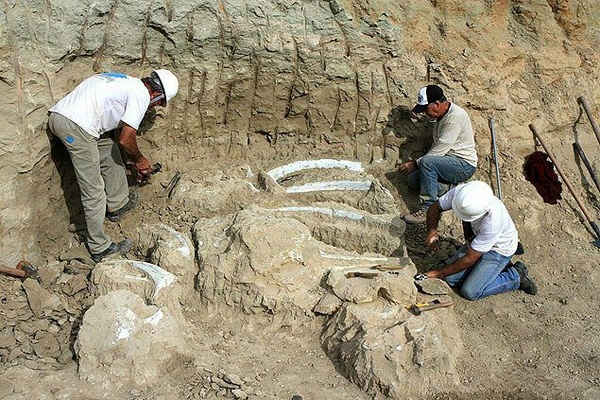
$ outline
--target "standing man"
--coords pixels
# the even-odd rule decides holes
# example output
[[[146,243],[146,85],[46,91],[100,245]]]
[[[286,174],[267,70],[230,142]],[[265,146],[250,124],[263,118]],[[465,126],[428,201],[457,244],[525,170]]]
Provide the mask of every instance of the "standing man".
[[[139,194],[129,194],[125,167],[120,152],[119,146],[130,156],[136,166],[138,183],[147,180],[151,172],[151,163],[141,152],[137,145],[136,136],[140,124],[148,109],[157,105],[165,106],[178,92],[178,78],[168,70],[160,69],[152,72],[149,77],[140,79],[117,73],[103,73],[95,75],[85,80],[49,110],[48,125],[53,134],[63,142],[70,155],[79,187],[88,232],[87,245],[93,260],[98,263],[102,258],[115,253],[126,254],[134,246],[129,238],[114,244],[104,230],[103,224],[105,216],[114,223],[139,203]],[[118,136],[113,140],[109,132],[118,128]]]
[[[438,195],[444,193],[449,185],[454,186],[471,178],[475,172],[478,161],[470,117],[464,109],[447,100],[441,87],[434,85],[428,85],[420,90],[417,103],[412,111],[417,114],[424,113],[434,122],[433,131],[433,144],[427,154],[417,159],[402,163],[399,168],[400,172],[408,175],[407,180],[410,187],[419,189],[421,204],[421,208],[412,214],[407,215],[403,218],[407,223],[416,224],[425,224],[427,209],[438,199]]]
[[[463,223],[466,242],[441,270],[434,270],[426,273],[426,278],[442,278],[452,287],[460,286],[461,294],[469,300],[477,300],[491,295],[518,289],[532,295],[537,294],[537,286],[528,274],[526,266],[520,262],[509,264],[518,247],[518,234],[514,224],[504,204],[495,196],[489,185],[481,181],[472,181],[451,189],[431,206],[427,213],[427,232],[426,244],[431,247],[439,238],[437,228],[442,212],[452,209],[454,213]]]

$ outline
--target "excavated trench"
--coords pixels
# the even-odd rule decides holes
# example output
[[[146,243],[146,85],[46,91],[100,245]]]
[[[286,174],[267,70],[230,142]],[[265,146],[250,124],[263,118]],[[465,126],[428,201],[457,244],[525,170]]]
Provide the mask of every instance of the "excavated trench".
[[[169,197],[162,199],[174,224],[147,221],[140,213],[154,212],[159,203],[148,204],[119,224],[122,232],[135,232],[137,251],[125,260],[109,260],[93,266],[82,245],[76,246],[42,271],[40,281],[14,282],[3,296],[2,316],[6,329],[2,343],[2,363],[23,364],[33,369],[59,369],[71,362],[77,362],[79,377],[90,383],[122,387],[124,381],[140,387],[161,380],[175,359],[192,361],[198,356],[185,341],[197,328],[189,318],[191,308],[205,315],[228,315],[228,320],[249,320],[274,333],[287,326],[301,336],[320,335],[322,350],[344,376],[368,393],[397,397],[410,386],[415,394],[435,387],[442,390],[456,381],[455,363],[462,346],[451,310],[446,310],[422,316],[411,315],[406,306],[431,299],[449,299],[446,285],[427,290],[434,295],[418,292],[412,278],[417,270],[408,253],[405,238],[406,225],[399,216],[394,196],[358,162],[335,159],[302,160],[255,174],[248,168],[218,177],[226,185],[214,185],[215,176],[182,176]],[[197,218],[191,226],[181,222],[180,210],[207,209],[207,204],[213,217]],[[239,398],[248,385],[228,383],[212,389]],[[223,373],[209,379],[223,379]]]
[[[269,375],[283,381],[291,370],[303,374],[342,376],[348,398],[421,398],[454,391],[459,378],[455,363],[463,350],[452,307],[415,317],[405,307],[421,300],[450,298],[444,284],[418,289],[412,278],[416,271],[440,263],[453,252],[462,233],[451,230],[438,254],[428,254],[422,247],[423,228],[405,226],[399,216],[414,209],[416,200],[396,171],[395,163],[422,155],[429,143],[429,122],[411,118],[409,110],[421,85],[435,82],[471,114],[481,161],[479,176],[491,182],[487,116],[497,114],[503,178],[515,183],[507,204],[523,232],[573,230],[568,223],[547,224],[545,207],[520,178],[521,160],[532,148],[527,122],[550,126],[556,146],[578,130],[573,93],[585,94],[597,105],[598,74],[596,67],[597,19],[591,1],[547,3],[483,2],[466,6],[459,2],[254,1],[213,3],[183,0],[176,2],[11,3],[2,9],[0,79],[6,105],[0,108],[2,129],[1,264],[10,265],[28,258],[38,267],[41,280],[17,280],[0,275],[0,371],[18,365],[34,370],[67,371],[77,365],[76,376],[96,390],[123,389],[126,394],[114,398],[280,398],[278,391],[262,392],[260,386]],[[137,246],[127,258],[93,265],[82,242],[84,232],[78,190],[65,154],[46,129],[46,110],[84,78],[100,71],[118,71],[141,77],[154,68],[170,68],[180,79],[180,93],[168,107],[150,114],[137,135],[143,152],[166,167],[141,192],[143,204],[118,224],[105,223],[113,239],[132,237]],[[301,366],[282,357],[257,372],[258,360],[270,359],[278,344],[307,365]],[[330,378],[315,398],[336,398],[335,379]],[[228,354],[235,354],[242,365],[218,366]],[[0,395],[12,395],[13,385],[0,385]],[[181,174],[176,186],[164,193],[176,172]],[[252,371],[253,379],[239,378],[243,370]]]

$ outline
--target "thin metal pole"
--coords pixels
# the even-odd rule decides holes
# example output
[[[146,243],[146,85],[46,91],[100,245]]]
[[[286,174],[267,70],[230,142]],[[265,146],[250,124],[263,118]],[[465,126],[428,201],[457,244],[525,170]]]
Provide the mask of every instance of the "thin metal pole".
[[[495,165],[497,185],[498,197],[502,201],[502,194],[499,168],[496,142],[494,124],[494,120],[491,115],[489,118],[489,125],[491,133],[492,142],[493,148],[493,156]]]
[[[586,167],[597,189],[600,191],[600,183],[591,165],[579,143],[575,142],[574,141],[573,146],[576,151]]]
[[[582,105],[584,110],[586,113],[594,131],[598,141],[600,144],[600,129],[594,119],[589,106],[586,99],[582,96],[578,98],[578,102]]]

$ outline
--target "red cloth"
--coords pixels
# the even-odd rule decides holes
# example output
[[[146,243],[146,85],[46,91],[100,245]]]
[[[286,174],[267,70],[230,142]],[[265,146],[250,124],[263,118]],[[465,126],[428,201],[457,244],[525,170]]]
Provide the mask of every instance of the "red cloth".
[[[556,204],[558,200],[562,199],[561,194],[562,190],[562,186],[554,169],[554,166],[550,160],[548,154],[538,151],[536,151],[528,156],[524,165],[525,176],[528,181],[532,183],[545,202],[551,204]]]

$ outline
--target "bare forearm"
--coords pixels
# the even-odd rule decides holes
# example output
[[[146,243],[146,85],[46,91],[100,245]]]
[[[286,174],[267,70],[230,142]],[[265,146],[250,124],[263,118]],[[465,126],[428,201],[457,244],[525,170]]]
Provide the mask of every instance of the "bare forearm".
[[[443,268],[444,269],[434,271],[430,271],[428,274],[429,277],[442,278],[457,273],[466,269],[474,265],[464,257],[459,258],[459,259]],[[430,274],[436,275],[431,277]]]
[[[439,270],[430,271],[426,274],[430,278],[443,278],[447,276],[452,275],[459,272],[471,267],[481,258],[482,254],[474,250],[469,247],[466,254],[458,259],[452,263]]]
[[[439,206],[439,202],[437,201],[430,205],[427,213],[426,220],[427,231],[430,232],[433,230],[437,230],[437,227],[440,220],[442,211]]]
[[[136,163],[143,159],[144,157],[138,147],[136,137],[137,131],[131,127],[127,125],[122,128],[119,138],[119,144],[123,149]]]

